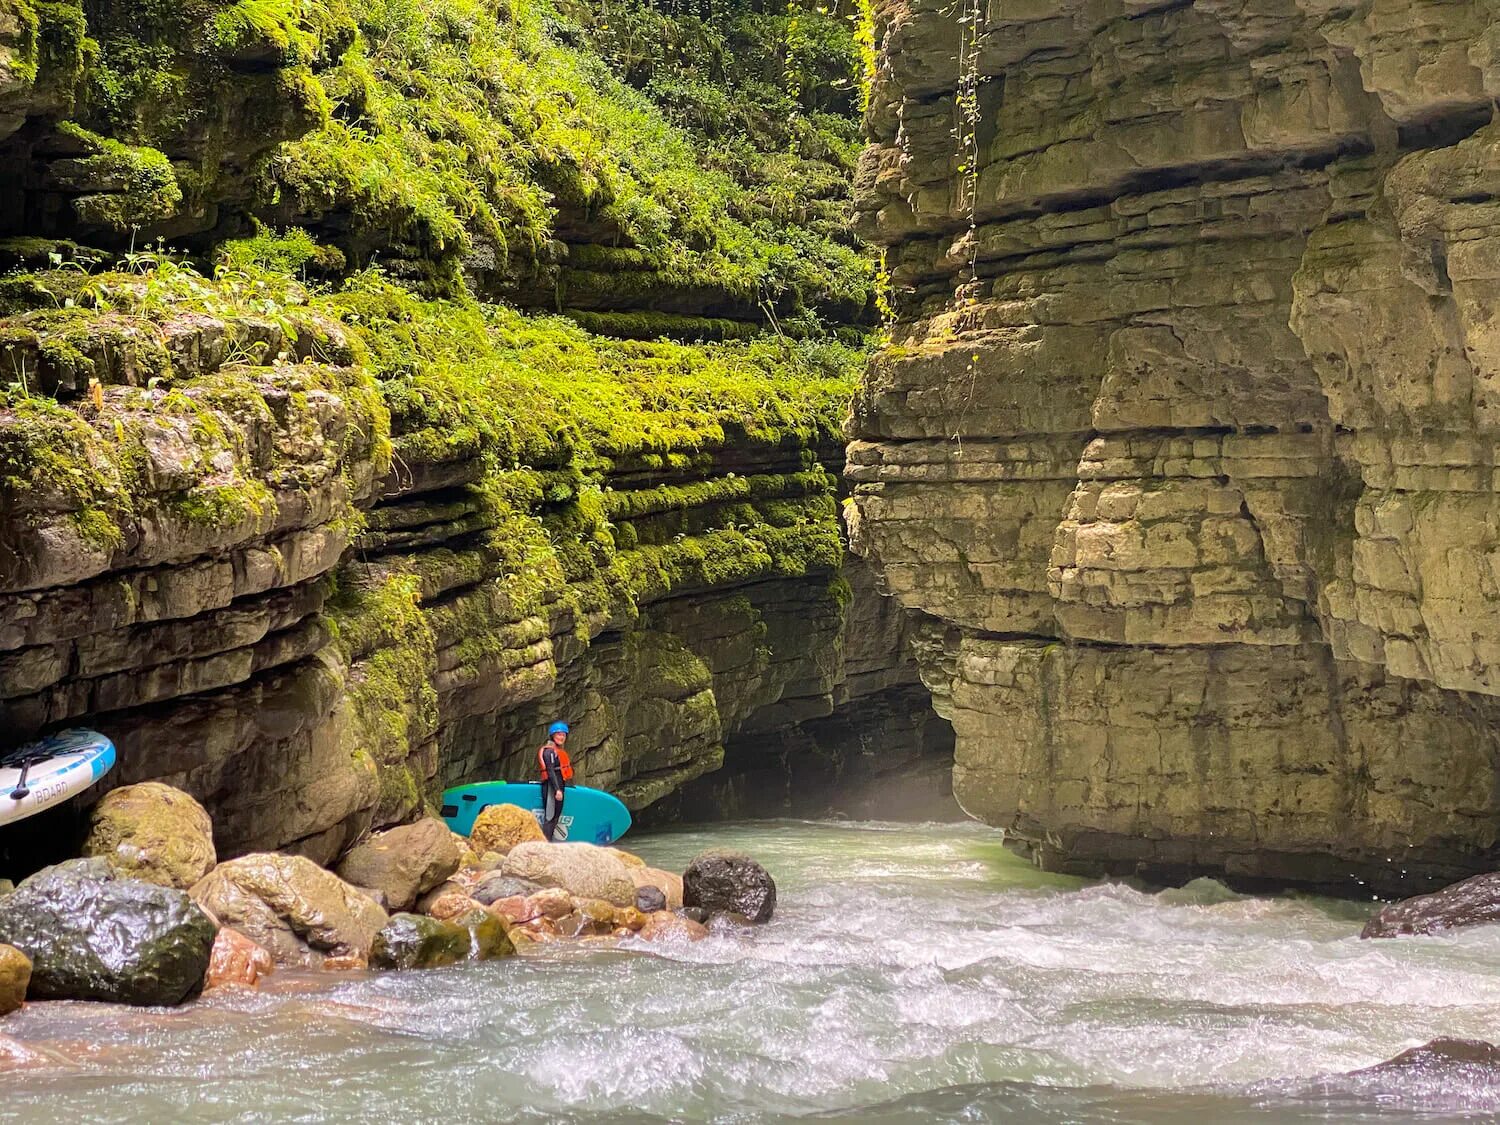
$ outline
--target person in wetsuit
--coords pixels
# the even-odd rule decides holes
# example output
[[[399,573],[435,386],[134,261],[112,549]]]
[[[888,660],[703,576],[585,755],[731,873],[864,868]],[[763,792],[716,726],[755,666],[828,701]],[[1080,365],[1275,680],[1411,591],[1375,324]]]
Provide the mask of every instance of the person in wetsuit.
[[[565,746],[569,732],[568,724],[556,721],[548,728],[548,740],[537,750],[541,778],[543,817],[542,829],[547,840],[552,841],[564,807],[565,791],[573,776],[573,770]]]

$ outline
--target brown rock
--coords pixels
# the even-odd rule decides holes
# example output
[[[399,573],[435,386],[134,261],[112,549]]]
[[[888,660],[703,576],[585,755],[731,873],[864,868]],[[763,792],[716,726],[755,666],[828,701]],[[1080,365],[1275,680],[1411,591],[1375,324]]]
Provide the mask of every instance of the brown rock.
[[[421,895],[439,885],[459,870],[464,855],[457,838],[439,819],[428,818],[409,825],[402,825],[374,835],[354,848],[340,861],[337,872],[340,877],[357,886],[373,888],[384,893],[389,908],[398,911],[408,910]]]
[[[632,907],[617,911],[615,920],[619,926],[633,932],[641,930],[647,921],[648,915],[640,910]]]
[[[574,910],[573,897],[560,888],[549,888],[527,897],[526,904],[532,915],[552,919],[561,918]]]
[[[1500,1047],[1484,1041],[1448,1038],[1440,1038],[1406,1051],[1384,1062],[1353,1072],[1357,1074],[1377,1074],[1395,1071],[1415,1071],[1453,1078],[1464,1072],[1484,1080],[1494,1081],[1500,1074]]]
[[[112,790],[93,810],[82,854],[104,858],[118,875],[179,889],[187,889],[211,871],[216,861],[212,823],[206,811],[190,795],[161,783],[147,782]]]
[[[1454,929],[1500,922],[1500,872],[1474,877],[1430,894],[1415,897],[1385,906],[1368,921],[1361,933],[1362,938],[1386,938],[1407,935],[1426,935]]]
[[[684,942],[701,940],[708,935],[707,929],[701,924],[668,911],[660,911],[647,917],[643,926],[639,932],[639,936],[647,941],[660,942]]]
[[[274,960],[269,952],[232,928],[224,927],[219,929],[215,939],[205,980],[205,989],[234,986],[255,988],[262,977],[274,972]]]
[[[23,1003],[32,973],[32,963],[24,953],[10,945],[0,944],[0,1016],[19,1009]]]
[[[369,966],[367,957],[355,954],[328,956],[323,958],[319,966],[322,970],[332,972],[354,972],[367,970]]]
[[[507,855],[503,869],[504,874],[526,879],[543,886],[561,887],[576,897],[604,899],[621,906],[633,904],[635,887],[629,868],[607,850],[590,844],[574,843],[553,844],[529,842],[517,844]]]
[[[449,921],[465,915],[474,910],[484,910],[483,905],[460,891],[451,891],[442,895],[430,903],[424,914],[440,921]]]
[[[608,847],[603,849],[613,855],[628,867],[637,868],[645,867],[646,863],[641,857],[617,847]]]
[[[510,925],[521,924],[534,916],[525,896],[510,896],[493,902],[486,908],[503,921]]]
[[[366,961],[374,937],[389,919],[375,901],[305,858],[260,852],[223,863],[191,889],[191,896],[220,920],[269,951],[277,965],[319,967],[328,958],[354,957]]]
[[[531,812],[514,805],[501,804],[487,807],[477,817],[470,835],[470,845],[481,855],[491,851],[507,855],[515,845],[528,842],[543,841],[545,837],[536,818]]]
[[[637,888],[647,886],[656,888],[661,891],[665,899],[665,908],[672,911],[683,906],[683,881],[681,876],[671,872],[650,867],[629,868],[630,877]]]

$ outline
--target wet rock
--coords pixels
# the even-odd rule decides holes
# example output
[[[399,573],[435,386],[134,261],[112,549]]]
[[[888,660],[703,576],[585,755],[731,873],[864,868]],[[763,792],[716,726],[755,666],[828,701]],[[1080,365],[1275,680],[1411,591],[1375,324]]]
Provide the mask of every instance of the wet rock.
[[[32,971],[31,961],[23,952],[13,946],[0,944],[0,1017],[20,1008],[25,998]]]
[[[681,907],[672,912],[681,917],[686,918],[697,923],[706,925],[711,915],[707,909],[700,907]]]
[[[420,895],[443,883],[460,868],[463,854],[453,833],[438,819],[428,818],[409,825],[402,825],[374,835],[351,850],[339,863],[336,873],[349,883],[378,890],[384,894],[391,910],[405,911],[412,907]]]
[[[268,950],[278,966],[322,967],[326,958],[356,957],[367,960],[372,941],[389,917],[376,902],[304,857],[260,852],[223,863],[192,888],[191,896],[219,919]]]
[[[538,885],[529,881],[500,873],[493,873],[476,884],[471,894],[474,899],[484,905],[488,906],[501,899],[517,896],[526,896],[540,889]]]
[[[513,955],[515,950],[506,926],[502,920],[487,910],[479,909],[455,919],[455,923],[466,928],[470,936],[469,960],[492,960]]]
[[[213,869],[216,859],[211,820],[201,805],[186,793],[161,783],[147,782],[112,790],[93,810],[88,834],[82,849],[85,856],[103,857],[120,876],[186,890]]]
[[[649,914],[667,910],[668,906],[666,895],[658,886],[648,885],[637,887],[635,904],[636,908],[643,913]]]
[[[462,891],[449,891],[428,904],[424,915],[442,921],[449,921],[469,913],[476,909],[484,909],[482,905]]]
[[[183,892],[138,880],[119,878],[103,859],[73,860],[36,873],[0,902],[0,941],[14,946],[32,960],[28,995],[34,999],[90,999],[148,1006],[176,1005],[201,990],[217,928],[211,918]]]
[[[415,914],[396,914],[375,938],[370,957],[370,967],[388,970],[434,968],[469,960],[484,960],[511,955],[515,950],[500,922],[480,907],[450,921]]]
[[[506,874],[526,879],[541,885],[559,887],[578,897],[604,899],[618,905],[632,905],[635,898],[635,884],[630,875],[631,870],[607,850],[593,845],[578,843],[553,844],[529,842],[516,845],[508,854],[502,871]]]
[[[466,928],[455,923],[421,915],[398,913],[377,934],[372,945],[369,962],[371,968],[388,970],[433,968],[457,963],[468,958],[471,936]]]
[[[274,972],[274,960],[267,950],[231,928],[225,927],[219,930],[213,945],[205,982],[205,990],[226,987],[256,987],[262,978]]]
[[[660,911],[647,917],[639,933],[642,939],[654,942],[680,943],[700,940],[708,936],[708,931],[702,924],[669,911]]]
[[[514,926],[530,920],[533,916],[526,898],[522,896],[512,896],[496,900],[486,907],[497,919],[508,925]]]
[[[1500,1047],[1484,1041],[1448,1038],[1439,1038],[1404,1052],[1386,1061],[1352,1073],[1363,1075],[1400,1071],[1444,1072],[1452,1070],[1479,1070],[1487,1073],[1491,1081],[1500,1071]]]
[[[615,912],[614,920],[617,926],[632,932],[636,932],[643,928],[649,914],[654,912],[648,912],[632,907]]]
[[[527,897],[526,904],[531,915],[556,920],[572,912],[574,907],[572,896],[560,888],[549,888]]]
[[[1388,905],[1375,914],[1362,929],[1361,938],[1386,938],[1407,935],[1426,935],[1453,929],[1500,922],[1500,873],[1491,873],[1472,878],[1427,895],[1418,896]]]
[[[681,875],[660,869],[649,867],[631,867],[628,872],[638,890],[644,887],[653,887],[661,891],[666,901],[666,908],[675,910],[683,905],[683,880]]]
[[[325,956],[317,967],[327,972],[356,972],[366,970],[369,966],[367,957],[357,954]]]
[[[744,853],[718,849],[702,852],[693,860],[683,877],[683,905],[701,907],[710,913],[729,912],[743,915],[752,922],[763,923],[773,917],[776,901],[776,887],[773,879],[763,866]]]
[[[492,851],[505,855],[520,843],[543,841],[545,837],[536,818],[531,812],[514,805],[501,804],[488,807],[479,814],[470,835],[470,845],[481,854]]]

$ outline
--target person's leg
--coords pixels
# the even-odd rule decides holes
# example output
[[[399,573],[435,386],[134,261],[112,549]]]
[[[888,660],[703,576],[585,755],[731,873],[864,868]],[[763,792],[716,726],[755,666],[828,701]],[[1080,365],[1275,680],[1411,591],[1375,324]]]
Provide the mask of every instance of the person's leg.
[[[554,814],[554,833],[556,830],[556,825],[560,821],[563,811],[566,795],[566,789],[565,787],[557,791],[561,794],[556,800]]]
[[[543,818],[542,827],[545,839],[551,843],[553,839],[561,809],[560,803],[555,800],[553,787],[548,783],[543,781],[542,786]]]

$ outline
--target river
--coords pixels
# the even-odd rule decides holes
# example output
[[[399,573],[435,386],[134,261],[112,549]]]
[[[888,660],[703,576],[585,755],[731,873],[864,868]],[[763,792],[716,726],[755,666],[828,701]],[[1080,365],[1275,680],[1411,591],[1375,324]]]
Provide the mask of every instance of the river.
[[[279,973],[261,993],[222,992],[171,1013],[79,1004],[34,1005],[0,1025],[0,1031],[54,1057],[57,1065],[0,1075],[0,1120],[113,1122],[420,1121],[622,1122],[777,1121],[805,1118],[889,1122],[1152,1122],[1492,1120],[1500,1113],[1500,1081],[1483,1073],[1341,1076],[1438,1036],[1500,1039],[1500,926],[1439,938],[1363,943],[1356,936],[1369,907],[1301,897],[1240,897],[1207,880],[1163,894],[1040,874],[1001,848],[997,833],[981,827],[778,821],[633,836],[627,843],[654,864],[679,869],[706,844],[744,847],[777,876],[781,903],[774,922],[750,934],[718,934],[692,947],[584,952],[551,947],[508,961],[420,973],[310,978]]]

